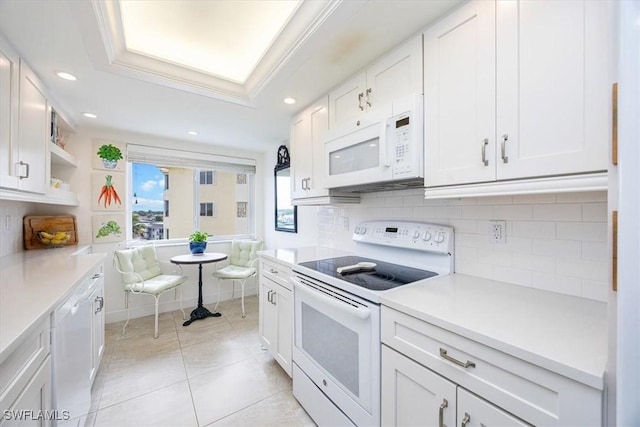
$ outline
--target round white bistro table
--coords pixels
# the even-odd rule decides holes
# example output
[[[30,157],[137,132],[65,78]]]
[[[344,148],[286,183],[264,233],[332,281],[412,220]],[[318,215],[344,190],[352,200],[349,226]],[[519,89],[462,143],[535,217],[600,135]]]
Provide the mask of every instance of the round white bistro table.
[[[199,288],[198,305],[190,314],[190,319],[184,322],[182,326],[187,326],[196,320],[203,319],[209,317],[220,317],[222,313],[214,312],[213,313],[203,306],[202,287],[202,264],[213,263],[227,259],[227,254],[221,253],[204,253],[199,255],[190,254],[174,256],[170,260],[170,262],[179,265],[194,264],[198,264],[199,268],[199,279],[198,284]]]

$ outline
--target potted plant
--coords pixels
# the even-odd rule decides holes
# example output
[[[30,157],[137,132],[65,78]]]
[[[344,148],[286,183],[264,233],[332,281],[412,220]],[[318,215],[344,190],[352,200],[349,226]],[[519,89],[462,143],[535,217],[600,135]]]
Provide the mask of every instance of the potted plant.
[[[114,169],[117,165],[117,161],[123,159],[121,150],[117,147],[111,144],[105,144],[101,146],[100,145],[97,155],[102,159],[104,167],[108,169]]]
[[[189,247],[192,254],[201,254],[205,251],[207,243],[208,234],[203,232],[198,231],[194,231],[189,237]]]

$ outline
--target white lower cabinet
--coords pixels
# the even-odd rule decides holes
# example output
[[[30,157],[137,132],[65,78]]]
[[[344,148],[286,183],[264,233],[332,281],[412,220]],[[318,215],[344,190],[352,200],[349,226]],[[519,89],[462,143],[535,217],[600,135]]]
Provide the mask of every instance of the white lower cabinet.
[[[459,425],[465,427],[478,426],[531,426],[526,423],[450,381],[388,347],[382,346],[382,425],[389,426],[454,426]]]
[[[293,294],[289,278],[291,271],[289,267],[261,258],[260,265],[259,328],[262,345],[274,358],[278,362],[288,375],[292,375],[293,312]]]
[[[0,426],[51,426],[52,394],[49,324],[48,317],[33,332],[18,345],[14,351],[0,363],[0,406],[4,412],[0,416]]]
[[[92,307],[92,338],[91,342],[92,350],[92,358],[90,378],[92,385],[97,374],[105,347],[105,323],[104,300],[104,280],[101,279],[91,295]]]
[[[602,426],[603,391],[490,347],[383,305],[381,312],[382,362],[382,425],[389,426],[507,426]]]

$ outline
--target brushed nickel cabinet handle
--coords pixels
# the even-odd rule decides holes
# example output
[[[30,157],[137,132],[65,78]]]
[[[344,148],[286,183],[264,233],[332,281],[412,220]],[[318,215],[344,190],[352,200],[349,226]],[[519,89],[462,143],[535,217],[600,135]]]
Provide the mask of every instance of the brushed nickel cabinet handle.
[[[467,413],[466,412],[464,418],[463,418],[461,423],[461,427],[466,427],[470,420],[470,415]]]
[[[274,274],[278,274],[278,270],[272,268],[271,267],[270,272]]]
[[[19,161],[19,165],[22,166],[26,166],[26,175],[23,176],[22,174],[19,175],[19,179],[22,179],[29,178],[30,171],[30,167],[29,164],[22,161]]]
[[[465,368],[471,367],[475,368],[476,366],[474,362],[467,360],[466,362],[462,362],[452,357],[447,354],[447,350],[440,348],[439,351],[441,357],[455,364]]]
[[[448,407],[448,403],[447,399],[443,399],[443,401],[441,405],[439,407],[439,427],[447,427],[444,423],[443,419],[444,417],[444,409]]]
[[[371,107],[372,105],[370,101],[370,96],[372,92],[372,89],[370,88],[369,87],[366,91],[366,102],[367,106]]]
[[[364,92],[363,94],[362,92],[358,94],[358,106],[360,110],[364,111],[364,106],[362,104],[362,100],[364,96]]]
[[[483,140],[482,149],[482,161],[484,165],[484,166],[488,166],[489,163],[486,157],[486,149],[489,143],[488,137]]]
[[[506,143],[508,140],[508,134],[503,134],[501,140],[501,157],[503,161],[503,163],[508,163],[508,157],[506,154]]]

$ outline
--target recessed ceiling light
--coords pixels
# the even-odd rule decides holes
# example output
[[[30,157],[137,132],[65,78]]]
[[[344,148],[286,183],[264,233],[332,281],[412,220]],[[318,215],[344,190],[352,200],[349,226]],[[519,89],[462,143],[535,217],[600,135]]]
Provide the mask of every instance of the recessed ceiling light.
[[[198,132],[196,131],[191,130],[191,131],[186,132],[190,135],[198,135]]]
[[[84,114],[82,115],[88,118],[96,119],[97,117],[98,116],[92,113],[86,112],[85,112],[81,114]]]
[[[297,101],[293,98],[289,97],[283,100],[285,104],[293,104]]]
[[[77,80],[76,76],[66,72],[56,72],[57,76],[61,78],[66,80],[73,81]]]

